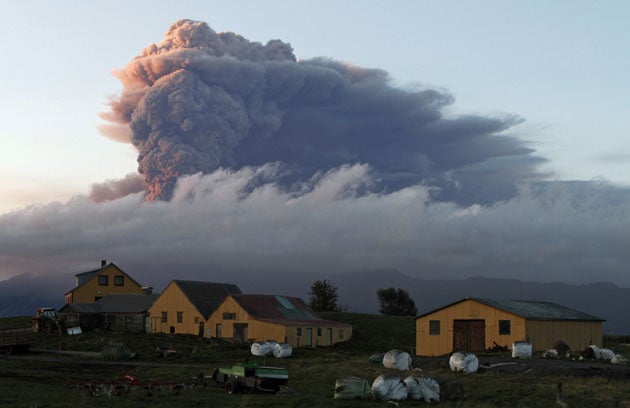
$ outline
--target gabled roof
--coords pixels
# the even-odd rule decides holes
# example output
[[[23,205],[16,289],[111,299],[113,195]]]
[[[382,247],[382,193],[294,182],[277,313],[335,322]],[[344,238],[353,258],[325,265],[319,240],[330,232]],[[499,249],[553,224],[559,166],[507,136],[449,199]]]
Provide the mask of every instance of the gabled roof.
[[[207,320],[210,316],[225,299],[229,294],[240,294],[241,291],[236,284],[178,280],[174,280],[171,282],[175,284],[181,289],[184,294],[193,305],[202,315]]]
[[[581,321],[605,321],[605,319],[551,302],[541,301],[511,300],[500,300],[484,298],[466,298],[424,314],[417,317],[420,318],[465,301],[470,300],[498,309],[517,315],[529,320],[558,320]]]
[[[349,324],[327,320],[323,319],[318,315],[300,298],[269,295],[245,294],[231,295],[234,299],[251,317],[259,320],[287,325],[333,326],[334,327],[349,327]]]
[[[132,313],[137,314],[147,312],[159,295],[157,294],[112,294],[104,297],[93,303],[70,303],[61,308],[60,312],[67,308],[78,313]]]
[[[72,292],[78,288],[83,285],[97,275],[102,271],[110,266],[112,266],[119,270],[122,273],[127,276],[129,280],[135,283],[139,286],[142,286],[136,281],[128,274],[115,264],[112,262],[105,265],[100,268],[93,270],[76,274],[75,273],[76,280],[77,278],[76,286],[72,289],[67,292],[66,291],[66,295]]]

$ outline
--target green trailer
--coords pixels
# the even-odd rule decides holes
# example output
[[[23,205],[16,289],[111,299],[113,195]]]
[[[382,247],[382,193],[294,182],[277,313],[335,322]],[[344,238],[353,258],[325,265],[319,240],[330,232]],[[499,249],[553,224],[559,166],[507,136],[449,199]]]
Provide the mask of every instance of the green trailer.
[[[277,367],[261,366],[254,362],[238,363],[230,368],[220,368],[214,371],[212,377],[215,382],[229,393],[249,392],[253,391],[278,392],[280,387],[288,383],[288,372],[286,369]]]

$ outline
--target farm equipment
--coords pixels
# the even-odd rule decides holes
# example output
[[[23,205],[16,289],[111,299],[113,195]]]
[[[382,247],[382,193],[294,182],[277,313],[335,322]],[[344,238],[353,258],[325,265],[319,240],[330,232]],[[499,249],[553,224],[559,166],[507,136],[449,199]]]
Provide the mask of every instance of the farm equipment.
[[[260,391],[271,392],[279,392],[280,386],[288,384],[288,371],[283,368],[264,366],[259,366],[256,362],[247,362],[234,365],[230,368],[219,368],[214,371],[212,378],[218,385],[223,387],[230,394],[242,392]]]
[[[30,347],[30,342],[33,336],[33,332],[27,327],[23,328],[0,330],[0,352],[3,352],[9,355],[14,354],[24,353],[28,351]]]
[[[32,318],[32,324],[33,332],[43,332],[52,333],[53,331],[57,331],[62,335],[62,323],[57,312],[55,308],[44,307],[40,308],[37,308],[35,314]]]

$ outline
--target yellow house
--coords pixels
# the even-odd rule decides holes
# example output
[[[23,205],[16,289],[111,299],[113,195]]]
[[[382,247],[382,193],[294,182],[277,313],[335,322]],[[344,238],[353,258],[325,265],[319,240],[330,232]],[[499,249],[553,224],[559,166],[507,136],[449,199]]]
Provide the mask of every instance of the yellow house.
[[[352,325],[323,319],[314,312],[300,298],[268,295],[238,294],[229,295],[206,322],[212,337],[229,338],[239,341],[252,342],[269,340],[289,344],[293,347],[308,346],[328,346],[348,340],[352,337]]]
[[[74,303],[91,303],[96,301],[107,295],[114,294],[142,294],[143,290],[142,286],[113,263],[107,264],[104,259],[101,263],[101,268],[83,273],[76,274],[76,284],[74,288],[65,294],[65,304]]]
[[[551,349],[556,341],[564,341],[574,350],[581,350],[591,344],[602,344],[602,325],[604,320],[598,317],[550,302],[498,300],[479,298],[466,298],[420,316],[416,318],[416,354],[422,356],[437,356],[459,351],[481,352],[496,345],[512,347],[513,342],[524,340],[531,342],[534,351]]]
[[[240,289],[234,284],[204,282],[181,280],[172,280],[149,309],[150,319],[150,332],[155,333],[188,334],[210,337],[210,328],[205,328],[206,321],[229,294],[241,293]]]

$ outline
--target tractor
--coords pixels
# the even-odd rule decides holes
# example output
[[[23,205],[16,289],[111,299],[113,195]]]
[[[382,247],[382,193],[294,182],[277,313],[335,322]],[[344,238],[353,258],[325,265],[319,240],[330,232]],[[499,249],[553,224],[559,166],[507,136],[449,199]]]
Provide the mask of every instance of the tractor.
[[[35,314],[32,318],[32,324],[33,332],[43,332],[52,333],[53,331],[57,331],[62,335],[62,323],[57,312],[55,308],[44,307],[40,308],[37,308]]]

